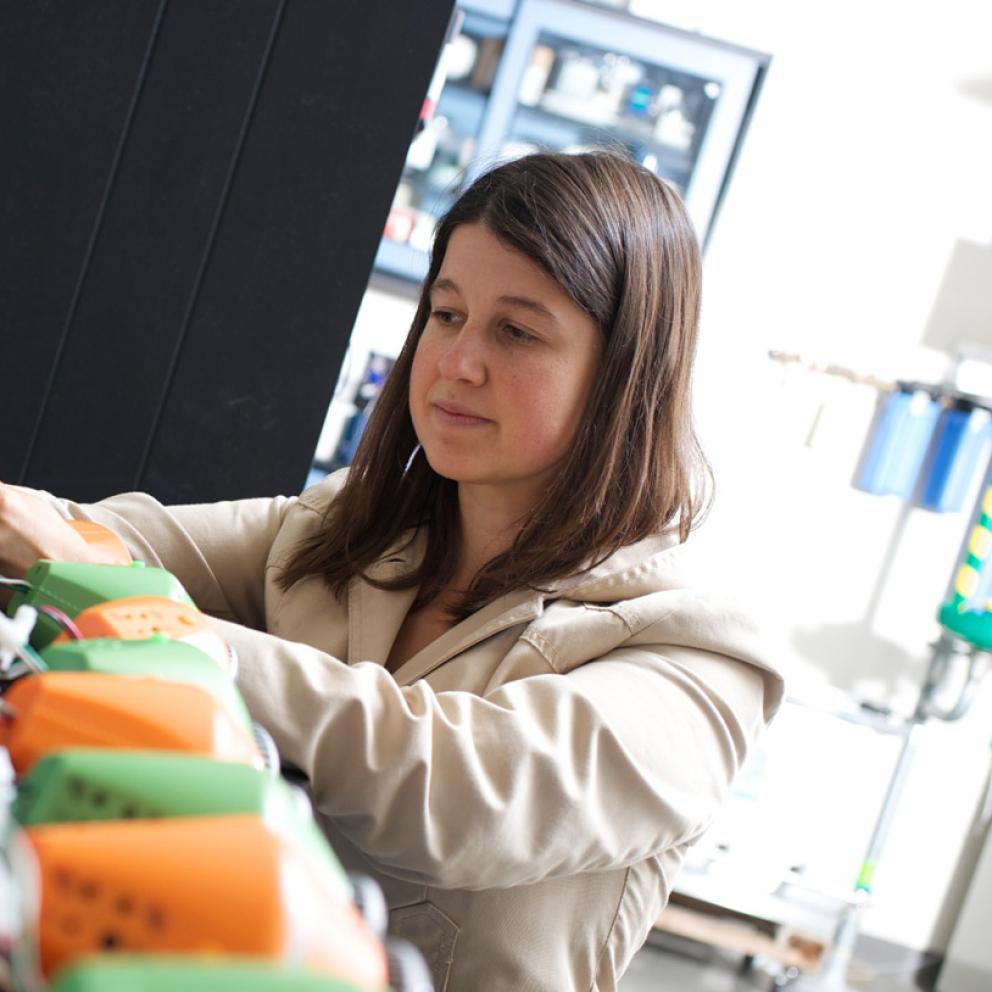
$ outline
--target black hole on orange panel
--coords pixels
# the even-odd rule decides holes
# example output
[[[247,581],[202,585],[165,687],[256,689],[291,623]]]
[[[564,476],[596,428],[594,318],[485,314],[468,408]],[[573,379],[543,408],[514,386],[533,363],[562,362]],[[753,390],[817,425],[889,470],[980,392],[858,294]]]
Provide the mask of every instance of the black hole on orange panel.
[[[162,929],[164,926],[164,915],[161,909],[154,907],[148,909],[147,919],[148,925],[153,929]]]
[[[121,896],[115,901],[114,908],[116,912],[122,915],[128,915],[134,911],[134,902],[129,896]]]
[[[57,869],[54,874],[54,880],[55,884],[58,888],[65,889],[70,888],[72,881],[72,877],[69,871],[62,869]]]
[[[85,899],[94,899],[98,894],[99,888],[97,882],[90,880],[84,880],[79,887],[79,894]]]
[[[102,935],[100,942],[101,945],[104,949],[109,951],[117,949],[120,945],[120,936],[113,932],[108,932]]]

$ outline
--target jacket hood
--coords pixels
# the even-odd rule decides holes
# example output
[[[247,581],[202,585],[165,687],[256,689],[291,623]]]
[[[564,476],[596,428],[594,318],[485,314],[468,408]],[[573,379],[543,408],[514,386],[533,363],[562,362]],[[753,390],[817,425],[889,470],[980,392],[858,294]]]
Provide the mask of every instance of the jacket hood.
[[[587,602],[608,603],[684,586],[686,581],[687,546],[679,543],[675,535],[657,535],[622,548],[592,568],[573,577],[562,580],[554,585],[555,591]]]

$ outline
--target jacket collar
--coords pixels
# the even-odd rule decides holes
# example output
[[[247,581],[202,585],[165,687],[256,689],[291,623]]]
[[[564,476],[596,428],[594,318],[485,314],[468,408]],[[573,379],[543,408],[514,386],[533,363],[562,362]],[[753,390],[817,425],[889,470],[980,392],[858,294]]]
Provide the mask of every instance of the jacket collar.
[[[400,684],[408,684],[425,676],[441,665],[489,637],[518,624],[528,623],[542,614],[545,595],[529,590],[517,590],[494,601],[475,614],[458,623],[439,638],[409,659],[393,673]]]
[[[509,627],[534,620],[542,615],[546,600],[564,597],[594,602],[607,602],[653,591],[668,584],[665,573],[678,570],[672,554],[675,540],[661,535],[622,549],[590,570],[553,584],[545,590],[519,589],[500,597],[460,623],[398,667],[394,675],[399,684],[410,684],[481,641]],[[417,588],[390,591],[379,589],[362,579],[354,579],[349,589],[349,665],[367,659],[384,664],[401,626],[415,598]],[[404,538],[369,569],[369,577],[382,579],[395,577],[412,568],[425,552],[425,536],[421,531],[410,540]]]
[[[504,595],[453,627],[400,666],[393,675],[400,684],[410,684],[474,645],[508,627],[527,622],[541,615],[546,594],[523,588]],[[349,618],[348,664],[369,660],[385,664],[393,643],[417,593],[416,587],[393,591],[379,589],[362,579],[354,579],[349,588],[348,602]],[[367,571],[371,578],[384,579],[398,576],[411,568],[424,555],[425,539],[422,531],[404,546],[405,539],[387,553]]]

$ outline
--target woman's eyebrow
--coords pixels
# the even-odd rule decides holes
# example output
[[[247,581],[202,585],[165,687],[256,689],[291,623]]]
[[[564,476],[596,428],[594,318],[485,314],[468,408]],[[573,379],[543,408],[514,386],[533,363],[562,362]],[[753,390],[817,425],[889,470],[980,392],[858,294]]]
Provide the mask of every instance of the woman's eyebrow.
[[[557,322],[557,318],[553,312],[543,304],[530,298],[504,295],[498,298],[498,302],[526,309],[533,312],[538,315]]]
[[[558,319],[548,307],[534,299],[512,295],[504,295],[498,298],[497,302],[526,309],[540,316],[557,323]],[[433,282],[430,290],[451,291],[460,293],[459,287],[450,277],[440,277]]]

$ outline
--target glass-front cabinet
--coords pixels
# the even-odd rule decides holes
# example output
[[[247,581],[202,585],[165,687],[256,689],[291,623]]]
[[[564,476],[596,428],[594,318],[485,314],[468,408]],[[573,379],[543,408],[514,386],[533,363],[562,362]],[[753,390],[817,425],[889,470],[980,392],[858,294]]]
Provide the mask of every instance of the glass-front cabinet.
[[[410,249],[394,251],[391,257],[400,274],[408,274],[404,261],[416,268],[420,263],[418,256],[429,249],[435,221],[451,204],[477,155],[480,133],[492,96],[494,80],[506,42],[509,25],[508,19],[473,9],[462,9],[459,32],[446,45],[442,57],[445,82],[432,117],[412,141],[384,233],[384,244]]]
[[[620,148],[680,189],[703,243],[709,234],[769,59],[764,55],[630,15],[608,0],[462,0],[457,28],[444,50],[442,68],[445,80],[432,117],[413,139],[380,244],[373,279],[363,303],[315,455],[313,479],[350,462],[388,369],[398,353],[414,312],[413,289],[426,273],[434,225],[466,183],[498,161],[540,149],[575,151],[600,147]]]
[[[703,243],[707,239],[768,62],[766,55],[578,0],[522,0],[515,5],[497,0],[465,0],[460,29],[443,54],[446,80],[433,118],[413,140],[376,261],[377,270],[419,281],[425,273],[433,226],[464,184],[493,163],[540,149],[575,151],[601,147],[622,148],[643,165],[673,183],[682,194]]]

